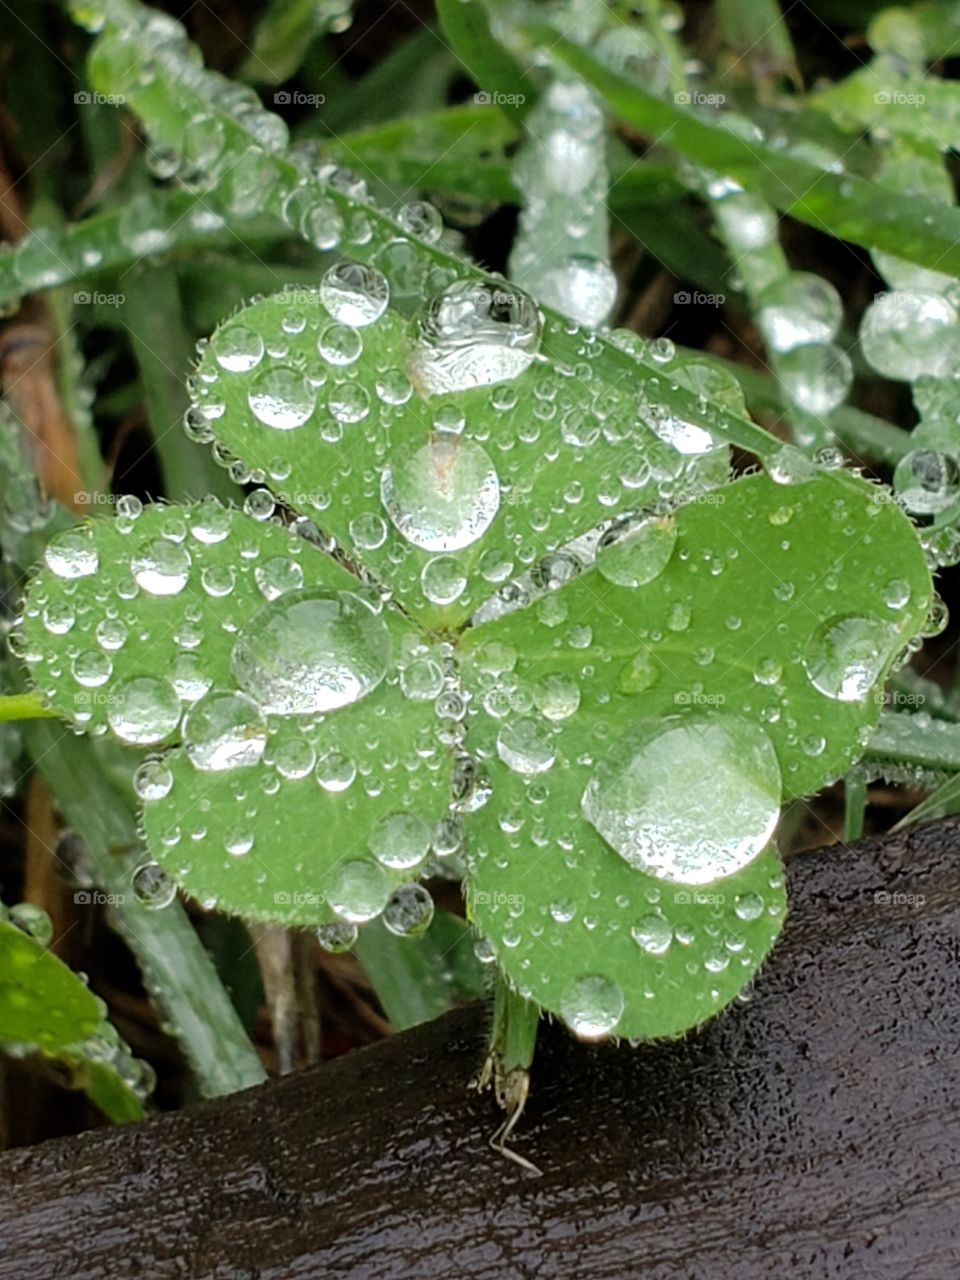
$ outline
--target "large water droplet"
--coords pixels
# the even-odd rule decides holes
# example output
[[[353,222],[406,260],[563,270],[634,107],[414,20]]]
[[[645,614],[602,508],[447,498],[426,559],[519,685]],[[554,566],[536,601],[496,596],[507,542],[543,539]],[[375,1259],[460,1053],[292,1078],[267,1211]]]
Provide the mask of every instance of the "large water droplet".
[[[482,536],[497,515],[500,502],[499,478],[490,457],[479,444],[449,433],[438,433],[430,436],[423,445],[409,444],[394,453],[382,472],[381,495],[384,507],[396,528],[413,545],[432,552],[455,551],[469,546]]]
[[[191,560],[190,554],[182,544],[165,538],[156,538],[141,547],[131,560],[131,569],[134,579],[141,588],[152,595],[163,596],[177,594],[184,589],[189,579]]]
[[[910,380],[926,375],[937,377],[948,376],[956,368],[960,351],[960,329],[956,310],[945,298],[933,293],[892,291],[878,296],[865,313],[860,330],[860,343],[864,356],[876,371],[888,377]]]
[[[357,701],[375,689],[385,675],[392,648],[387,624],[358,597],[350,592],[331,593],[307,590],[284,594],[261,609],[239,633],[232,652],[232,669],[240,687],[266,712],[283,715],[298,715],[331,711]]]
[[[267,731],[260,708],[248,698],[232,692],[213,692],[196,703],[187,714],[184,725],[184,743],[187,755],[196,768],[206,771],[218,771],[255,765],[263,755],[267,739]]]
[[[428,302],[420,319],[418,343],[408,363],[411,377],[426,394],[441,394],[496,383],[516,377],[530,366],[539,348],[543,320],[535,302],[526,294],[507,282],[481,282],[464,280],[456,282]]]
[[[179,723],[182,707],[176,690],[168,680],[149,676],[140,676],[123,680],[116,685],[111,694],[107,711],[107,721],[114,733],[124,741],[136,745],[149,745],[161,742],[173,732]]]
[[[214,337],[211,343],[211,348],[218,365],[227,372],[249,372],[261,361],[266,346],[260,335],[246,326],[235,324],[219,331]]]
[[[413,814],[401,812],[387,816],[378,823],[371,834],[369,841],[370,850],[381,864],[392,869],[409,869],[418,865],[425,860],[430,848],[431,836],[430,829],[423,820]]]
[[[357,859],[340,864],[335,871],[327,896],[330,907],[346,921],[360,923],[374,918],[382,912],[390,896],[390,881],[386,871],[378,863],[368,859]]]
[[[587,1040],[600,1039],[614,1031],[623,1014],[625,1005],[623,992],[614,981],[601,975],[590,974],[579,977],[569,984],[562,994],[559,1003],[559,1011],[565,1022],[580,1039]]]
[[[312,415],[316,400],[315,393],[301,374],[294,369],[282,366],[272,366],[261,371],[256,377],[248,394],[248,403],[257,420],[271,428],[279,430],[291,430],[302,426]]]
[[[497,739],[497,751],[500,758],[514,772],[524,775],[532,775],[548,771],[555,761],[556,753],[548,729],[532,718],[520,717],[509,721],[502,726]]]
[[[776,825],[780,802],[780,770],[773,746],[763,729],[738,716],[711,713],[646,719],[627,732],[597,765],[582,797],[583,814],[605,840],[632,866],[663,879],[688,884],[704,884],[734,873],[754,859],[768,845]]]
[[[383,911],[383,924],[392,933],[401,937],[415,937],[425,932],[432,921],[434,914],[434,901],[429,891],[422,885],[414,883],[401,886],[392,893]]]
[[[376,268],[358,262],[344,261],[334,265],[325,274],[320,285],[320,299],[332,317],[342,324],[357,327],[363,327],[376,321],[385,312],[389,299],[389,287],[386,277]]]
[[[59,578],[74,579],[96,573],[99,566],[99,556],[91,533],[77,530],[70,530],[53,538],[44,551],[44,558],[47,565]]]
[[[923,448],[912,450],[897,465],[894,476],[894,488],[900,500],[908,511],[917,516],[935,516],[944,511],[960,498],[960,468],[953,457],[941,451]]]
[[[763,290],[757,301],[757,320],[768,345],[778,351],[786,351],[804,344],[830,342],[836,335],[842,320],[842,301],[835,287],[818,275],[802,272],[789,272]]]
[[[649,583],[661,573],[670,559],[677,541],[676,521],[670,516],[650,516],[640,520],[624,522],[609,530],[601,540],[598,550],[597,568],[607,580],[617,585],[633,588]]]
[[[897,628],[880,619],[851,615],[833,617],[816,630],[803,657],[803,667],[815,688],[828,697],[846,702],[864,701],[877,681],[885,664],[897,646]]]
[[[152,910],[159,910],[171,904],[176,896],[176,885],[166,874],[160,865],[154,861],[148,861],[141,864],[134,870],[131,883],[135,897],[140,904]]]

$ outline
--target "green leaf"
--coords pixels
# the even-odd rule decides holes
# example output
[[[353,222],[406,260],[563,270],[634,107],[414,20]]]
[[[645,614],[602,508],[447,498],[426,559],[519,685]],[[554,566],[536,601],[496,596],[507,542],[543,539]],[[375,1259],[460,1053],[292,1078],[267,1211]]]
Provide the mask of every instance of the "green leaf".
[[[480,0],[437,0],[436,6],[443,33],[455,53],[488,102],[496,103],[508,115],[522,117],[533,104],[536,96],[535,85],[512,56],[494,37],[486,7]]]
[[[870,249],[880,249],[916,264],[960,276],[960,213],[923,197],[901,196],[855,174],[835,174],[795,152],[777,150],[742,128],[721,117],[714,120],[653,96],[628,79],[614,73],[585,50],[549,29],[535,29],[530,36],[602,94],[614,112],[622,119],[711,171],[734,178],[780,210],[811,226]]]
[[[659,809],[642,813],[647,829],[685,831],[694,852],[723,829],[737,843],[756,820],[755,852],[769,839],[780,798],[802,797],[843,772],[859,753],[880,710],[874,691],[925,617],[932,589],[921,551],[902,513],[881,490],[848,473],[823,471],[801,484],[781,486],[762,474],[751,475],[659,521],[658,548],[643,540],[601,550],[599,564],[530,609],[514,612],[466,633],[461,646],[464,679],[481,709],[470,726],[466,745],[488,775],[490,799],[466,817],[469,913],[517,990],[576,1025],[579,1005],[605,1010],[606,1032],[647,1037],[673,1034],[702,1020],[732,998],[756,969],[779,930],[784,900],[778,857],[772,848],[726,878],[685,881],[665,862],[658,877],[621,857],[583,813],[605,809],[603,831],[616,837],[620,796],[630,817],[629,787],[660,784]],[[646,560],[629,557],[631,545],[645,548]],[[657,776],[668,758],[676,776]],[[618,586],[628,575],[641,585]]]
[[[689,493],[726,474],[724,454],[682,456],[641,421],[657,421],[665,432],[691,420],[680,410],[673,417],[665,406],[692,394],[665,380],[653,405],[638,384],[590,369],[588,340],[581,365],[569,366],[543,352],[521,373],[507,380],[429,396],[418,373],[416,327],[389,309],[359,328],[344,322],[339,302],[324,303],[329,281],[342,279],[343,266],[334,268],[317,294],[304,290],[287,292],[244,308],[215,333],[198,369],[196,409],[221,447],[259,475],[291,506],[314,516],[347,551],[392,588],[401,604],[430,628],[458,626],[508,578],[625,504],[633,507],[669,491]],[[418,495],[419,510],[399,502],[399,523],[383,496],[387,470]],[[387,283],[377,270],[354,266],[375,296],[385,305]],[[503,282],[501,293],[536,311],[520,290]],[[469,502],[456,501],[460,478],[471,486]],[[698,429],[699,449],[711,448],[710,434]],[[443,525],[431,533],[431,518],[438,517]],[[479,293],[498,288],[477,284]],[[257,397],[267,406],[257,415]]]
[[[8,920],[0,918],[0,1039],[36,1044],[49,1053],[92,1033],[101,1020],[101,1005],[79,977],[35,939]]]
[[[37,685],[61,714],[91,730],[109,730],[131,746],[163,746],[183,739],[185,747],[147,765],[139,783],[148,847],[189,894],[247,918],[306,925],[332,919],[329,895],[358,920],[378,914],[392,888],[410,879],[409,867],[385,867],[369,856],[368,840],[380,823],[413,809],[424,834],[420,861],[427,856],[431,824],[442,818],[448,800],[450,763],[432,702],[443,686],[443,661],[393,607],[384,607],[354,575],[289,530],[208,501],[188,507],[154,507],[81,526],[50,543],[45,567],[29,584],[21,646]]]
[[[102,1056],[105,1047],[95,1038],[85,1043],[63,1047],[55,1057],[69,1068],[71,1087],[82,1089],[107,1118],[117,1124],[132,1123],[144,1118],[146,1112],[144,1104],[144,1086],[136,1086],[118,1067],[121,1060],[130,1065],[124,1069],[138,1080],[152,1080],[152,1072],[141,1063],[133,1059],[123,1047],[109,1057]]]

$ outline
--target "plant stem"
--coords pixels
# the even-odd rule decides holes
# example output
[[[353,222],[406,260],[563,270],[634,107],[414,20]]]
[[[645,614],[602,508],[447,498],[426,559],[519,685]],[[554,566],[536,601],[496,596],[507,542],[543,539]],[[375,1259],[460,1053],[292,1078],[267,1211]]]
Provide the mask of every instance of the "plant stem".
[[[539,1009],[535,1004],[514,992],[507,984],[498,970],[495,981],[493,1024],[490,1041],[490,1050],[496,1061],[498,1067],[504,1076],[514,1070],[529,1070],[534,1056],[539,1018]]]
[[[25,692],[0,695],[0,723],[12,721],[32,719],[55,718],[56,713],[44,705],[40,694],[33,692]]]

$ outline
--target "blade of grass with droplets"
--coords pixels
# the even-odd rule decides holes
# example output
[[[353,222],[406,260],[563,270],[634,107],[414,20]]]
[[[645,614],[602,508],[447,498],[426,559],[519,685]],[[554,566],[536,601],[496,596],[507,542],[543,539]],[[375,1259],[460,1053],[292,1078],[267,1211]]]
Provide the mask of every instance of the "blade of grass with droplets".
[[[528,33],[532,43],[547,50],[601,93],[617,116],[649,135],[655,143],[677,151],[691,161],[736,179],[749,191],[756,192],[776,208],[821,231],[866,247],[890,252],[919,265],[960,276],[960,213],[929,200],[901,197],[860,176],[834,174],[799,155],[775,150],[754,136],[752,126],[742,131],[719,116],[715,121],[648,94],[631,81],[609,70],[587,51],[548,28],[532,28]]]

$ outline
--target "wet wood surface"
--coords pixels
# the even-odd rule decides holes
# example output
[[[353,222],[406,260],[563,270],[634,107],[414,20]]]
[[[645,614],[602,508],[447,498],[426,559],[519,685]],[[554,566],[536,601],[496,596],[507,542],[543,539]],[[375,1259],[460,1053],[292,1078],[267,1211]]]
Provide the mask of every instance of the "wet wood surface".
[[[0,1155],[0,1277],[4,1280],[181,1280],[455,1280],[599,1279],[661,1280],[957,1280],[960,1267],[960,827],[942,823],[919,831],[800,856],[791,867],[792,908],[785,935],[746,1001],[683,1040],[631,1049],[577,1045],[558,1027],[545,1030],[536,1060],[533,1093],[514,1145],[544,1171],[536,1178],[490,1150],[487,1141],[498,1120],[491,1102],[466,1090],[482,1056],[488,1013],[477,1005],[364,1050],[249,1091],[125,1129],[104,1130]]]

